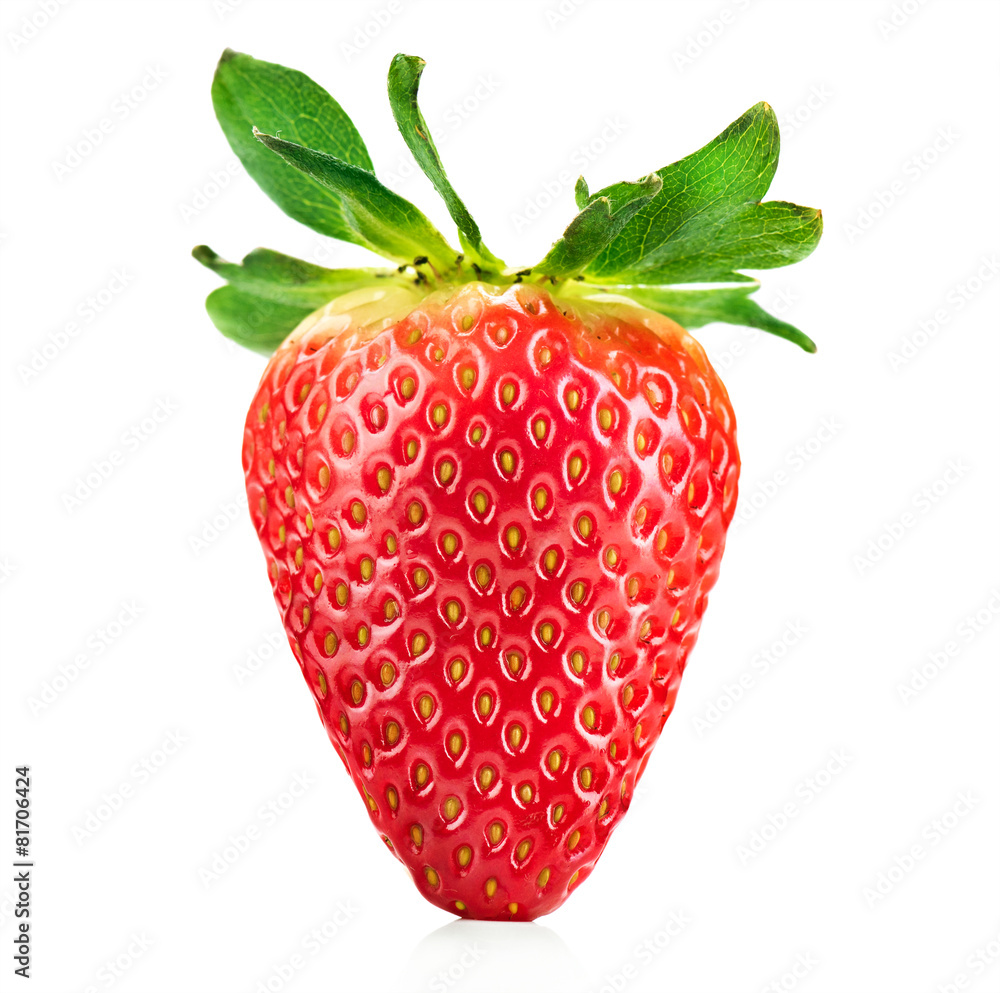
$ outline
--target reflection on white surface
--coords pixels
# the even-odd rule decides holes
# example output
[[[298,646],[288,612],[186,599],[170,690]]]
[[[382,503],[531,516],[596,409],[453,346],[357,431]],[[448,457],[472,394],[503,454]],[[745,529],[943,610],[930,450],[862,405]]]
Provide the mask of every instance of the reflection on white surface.
[[[594,985],[595,977],[588,975],[559,935],[551,929],[536,923],[487,922],[458,920],[428,933],[413,950],[400,978],[400,991],[430,991],[434,993],[567,993],[580,993]]]

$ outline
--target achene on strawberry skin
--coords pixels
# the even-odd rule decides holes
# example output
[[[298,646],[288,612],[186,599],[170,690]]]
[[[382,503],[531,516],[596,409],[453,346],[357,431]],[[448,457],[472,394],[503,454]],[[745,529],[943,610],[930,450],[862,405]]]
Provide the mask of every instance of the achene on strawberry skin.
[[[590,195],[582,178],[576,193],[580,212],[540,264],[513,271],[492,254],[445,176],[415,102],[421,61],[398,55],[390,72],[390,94],[400,131],[450,208],[464,252],[456,252],[415,208],[377,183],[359,136],[334,100],[303,75],[227,51],[213,87],[217,113],[243,163],[281,207],[325,232],[378,249],[400,265],[392,270],[330,270],[261,249],[232,266],[202,245],[195,256],[230,282],[209,298],[209,312],[224,333],[271,356],[245,422],[243,461],[249,505],[288,638],[326,729],[384,841],[430,903],[469,919],[530,920],[556,909],[590,873],[625,811],[673,704],[714,583],[736,504],[740,463],[729,396],[698,343],[672,316],[694,326],[716,320],[749,323],[814,349],[803,333],[763,312],[748,296],[758,285],[734,269],[784,264],[812,251],[822,226],[817,212],[789,204],[746,201],[778,155],[773,111],[760,104],[700,151],[643,179]],[[235,85],[250,76],[264,93],[279,82],[339,129],[341,146],[314,149],[249,128],[264,110]],[[285,133],[306,127],[289,107]],[[302,207],[325,195],[314,216]],[[718,279],[713,288],[677,285]]]

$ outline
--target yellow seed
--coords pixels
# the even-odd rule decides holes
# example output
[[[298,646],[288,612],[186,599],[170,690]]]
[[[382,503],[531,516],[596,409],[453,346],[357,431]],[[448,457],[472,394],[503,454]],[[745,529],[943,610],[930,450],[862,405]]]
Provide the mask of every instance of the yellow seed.
[[[487,898],[492,898],[496,893],[498,886],[497,880],[494,878],[490,878],[485,885],[485,891]]]
[[[400,385],[400,390],[403,397],[407,399],[411,398],[415,391],[416,385],[415,380],[411,377],[405,377]]]
[[[617,743],[612,742],[609,748],[609,752],[612,759],[616,758],[617,754]]]
[[[328,687],[325,675],[321,672],[317,672],[317,684],[321,696],[325,697]]]
[[[362,747],[362,757],[363,763],[367,766],[371,765],[372,756],[371,747],[365,742]]]
[[[359,680],[355,679],[351,685],[351,696],[352,700],[355,705],[360,704],[363,697],[364,690],[363,685]]]
[[[439,363],[443,360],[444,356],[444,351],[440,348],[436,348],[433,354],[434,361]]]
[[[505,328],[500,328],[496,333],[496,339],[497,343],[501,344],[505,343],[508,337],[508,330]]]
[[[305,516],[305,523],[307,532],[312,533],[314,525],[313,518],[310,512],[307,512]]]
[[[582,674],[586,660],[582,651],[576,650],[571,654],[570,659],[571,664],[574,670],[578,675]]]
[[[438,478],[442,485],[447,485],[453,477],[455,468],[454,463],[449,460],[445,460],[438,466]]]
[[[593,525],[591,518],[587,515],[582,515],[577,522],[578,533],[585,539],[589,538],[592,531]]]
[[[367,643],[369,636],[369,629],[364,624],[358,627],[357,638],[359,645],[363,647]]]
[[[582,458],[578,456],[573,456],[568,463],[568,473],[571,479],[575,479],[579,477],[583,468],[583,462]]]
[[[635,514],[635,521],[637,525],[641,527],[644,523],[647,515],[647,508],[645,505],[641,505],[637,510]]]
[[[687,411],[682,409],[681,411],[682,417],[686,426],[690,426],[690,420]]]
[[[460,866],[465,867],[469,865],[472,857],[472,849],[467,845],[463,845],[458,850],[456,854],[456,859]]]
[[[454,732],[448,738],[447,748],[452,755],[456,756],[461,752],[463,744],[463,739],[460,733]]]
[[[394,681],[396,673],[392,663],[385,662],[381,667],[380,672],[380,678],[383,685],[387,687],[391,685]]]
[[[295,499],[293,489],[291,485],[288,485],[285,490],[285,497],[286,505],[290,508],[294,508],[295,504]]]
[[[546,508],[548,501],[548,493],[544,488],[540,487],[535,490],[533,497],[535,507],[538,512],[542,512]]]
[[[475,575],[476,581],[480,588],[485,589],[490,583],[492,576],[490,568],[484,564],[479,564],[475,570]]]
[[[558,563],[558,554],[555,550],[551,549],[545,553],[543,564],[546,571],[551,574],[556,570]]]
[[[561,820],[564,813],[564,807],[561,803],[555,806],[552,812],[553,823],[557,823]]]
[[[547,884],[551,875],[551,870],[546,866],[539,874],[537,878],[537,884],[539,888],[544,888]]]
[[[590,706],[586,706],[582,712],[582,718],[583,722],[588,728],[592,729],[595,727],[596,717],[594,709]]]
[[[623,482],[623,477],[621,471],[618,470],[614,470],[609,477],[609,488],[612,494],[616,494],[620,492]]]
[[[523,803],[529,803],[532,799],[534,795],[534,791],[531,785],[526,783],[521,786],[519,791],[519,795]]]
[[[601,610],[597,616],[597,625],[599,629],[604,630],[608,625],[610,621],[610,613],[606,610]]]
[[[329,531],[327,537],[330,548],[335,551],[339,548],[341,541],[341,535],[338,528],[332,527]]]
[[[451,796],[444,800],[442,807],[442,812],[445,820],[450,821],[455,819],[458,815],[462,808],[460,801],[457,797]]]
[[[406,460],[412,462],[416,457],[418,449],[418,442],[414,439],[412,439],[407,442],[405,449]]]
[[[369,806],[374,813],[377,809],[377,805],[373,797],[365,790],[365,796]]]
[[[547,365],[551,362],[552,354],[550,349],[544,346],[539,353],[539,365],[543,367]]]
[[[554,695],[551,691],[545,690],[539,695],[539,703],[541,708],[544,713],[549,713],[552,709],[554,702]]]
[[[409,522],[415,526],[422,522],[424,514],[424,507],[417,501],[410,503],[407,509],[407,515]]]
[[[569,410],[574,411],[578,408],[580,400],[580,393],[575,389],[570,389],[566,395],[566,403]]]
[[[491,844],[495,846],[504,838],[504,826],[499,822],[493,822],[489,828],[489,839]]]
[[[586,591],[585,583],[578,581],[572,584],[570,591],[570,595],[573,602],[577,604],[581,603],[584,598]]]
[[[339,606],[346,606],[348,599],[348,587],[343,583],[338,583],[335,589],[335,598]]]
[[[605,560],[608,565],[613,568],[616,566],[619,560],[619,555],[617,550],[613,545],[605,551]]]
[[[354,501],[351,506],[351,514],[354,521],[360,525],[362,525],[366,522],[367,514],[366,509],[360,501]]]
[[[413,657],[417,657],[425,651],[428,643],[428,639],[426,635],[422,633],[417,633],[411,640],[411,652]]]
[[[421,787],[426,784],[429,778],[429,770],[427,766],[421,763],[417,767],[415,771],[415,777],[417,785]]]
[[[418,709],[421,716],[424,720],[429,719],[433,713],[434,705],[434,701],[430,695],[424,694],[418,699]]]
[[[318,593],[322,587],[323,583],[323,577],[321,573],[317,572],[314,578],[313,585],[314,591]]]
[[[611,672],[615,672],[620,664],[621,657],[619,653],[614,653],[609,660],[609,668]]]
[[[268,506],[266,496],[262,495],[261,496],[258,503],[260,515],[265,515],[267,511]]]
[[[578,829],[572,832],[567,841],[567,846],[570,851],[574,850],[580,840],[581,834]]]
[[[395,554],[397,547],[397,543],[395,535],[388,531],[385,538],[385,545],[387,552],[391,555]]]
[[[461,615],[461,606],[457,600],[450,600],[446,605],[445,610],[448,621],[453,624],[457,623]]]
[[[473,505],[476,512],[481,516],[485,514],[488,506],[488,497],[483,491],[479,490],[473,494]]]
[[[426,867],[424,871],[428,882],[432,887],[436,887],[440,881],[437,872],[432,868]]]
[[[601,428],[606,431],[611,428],[613,419],[611,411],[606,408],[600,408],[598,412],[598,420]]]
[[[585,789],[589,789],[592,782],[592,771],[589,767],[585,767],[580,772],[580,777],[579,775],[581,786]]]
[[[472,326],[474,318],[471,314],[467,314],[462,317],[461,324],[463,330],[468,331],[471,326]]]
[[[466,665],[463,659],[456,659],[451,662],[449,671],[451,678],[454,683],[458,683],[464,676],[466,669]]]
[[[472,430],[470,434],[470,439],[472,443],[478,445],[483,436],[483,427],[476,425]]]
[[[451,532],[446,532],[442,538],[442,547],[446,554],[450,556],[454,554],[457,548],[458,542],[457,536]]]
[[[464,389],[471,391],[476,381],[476,370],[471,367],[464,367],[460,373],[461,382]]]
[[[551,623],[545,622],[539,628],[539,636],[543,643],[550,644],[554,637],[554,627]]]
[[[368,582],[372,577],[374,570],[374,563],[372,559],[367,556],[363,558],[359,564],[359,570],[363,581]]]
[[[677,608],[672,616],[671,622],[671,626],[674,627],[677,625],[680,619],[680,610]]]
[[[673,459],[669,452],[664,451],[662,458],[662,465],[664,473],[669,476],[671,474],[673,463]]]
[[[343,451],[348,455],[353,450],[355,443],[355,436],[353,432],[349,430],[345,430],[342,436],[341,442]]]
[[[398,807],[398,792],[392,787],[387,787],[386,794],[387,802],[392,810],[396,810]]]
[[[651,622],[646,619],[641,626],[639,632],[639,639],[643,641],[648,640],[651,630]]]
[[[505,539],[508,546],[511,550],[516,550],[520,544],[521,538],[519,527],[512,525],[507,530],[505,534]]]
[[[622,697],[623,705],[627,707],[633,698],[634,694],[634,689],[631,683],[629,683],[623,688]]]
[[[568,889],[573,887],[578,881],[579,877],[579,870],[573,874],[567,886]]]
[[[508,382],[503,385],[501,393],[502,402],[505,406],[509,406],[515,398],[516,394],[516,388],[514,384],[510,382]]]
[[[327,411],[327,404],[325,403],[321,403],[316,412],[316,417],[317,425],[321,424],[325,418],[325,415]]]
[[[410,835],[414,845],[418,848],[422,846],[423,836],[422,826],[414,824],[410,830]]]
[[[640,739],[642,731],[642,726],[640,722],[635,728],[634,737],[634,741],[638,746]]]
[[[460,900],[455,900],[455,906],[456,910],[461,911],[465,911],[467,908],[466,904]]]
[[[505,657],[509,668],[512,674],[516,675],[520,670],[523,664],[523,657],[520,652],[512,651],[507,653]]]
[[[524,604],[527,595],[525,589],[520,586],[515,586],[510,594],[510,604],[512,609],[516,611]]]
[[[273,479],[275,476],[275,459],[271,458],[268,464],[268,473]]]
[[[492,712],[493,702],[492,696],[488,693],[482,693],[478,699],[478,710],[481,716],[486,717]]]
[[[429,580],[429,575],[426,569],[419,567],[414,570],[413,577],[415,586],[419,589],[423,589]]]
[[[529,840],[525,840],[519,843],[515,851],[516,856],[519,861],[524,861],[531,849],[531,843]]]
[[[636,437],[636,445],[637,451],[640,455],[645,451],[646,445],[646,441],[645,437],[641,432],[637,432]]]
[[[494,781],[495,771],[491,766],[485,766],[480,770],[479,777],[479,782],[480,788],[484,791],[488,791]]]
[[[547,422],[542,418],[537,418],[533,426],[535,437],[540,441],[545,439],[548,428]]]
[[[390,470],[385,467],[381,467],[376,474],[377,484],[383,493],[389,489],[392,481],[392,475]]]
[[[324,490],[329,486],[330,480],[330,471],[328,467],[324,465],[321,465],[318,471],[318,480],[320,487]]]
[[[295,550],[294,560],[296,567],[301,567],[303,563],[304,555],[302,546],[300,546]]]
[[[324,642],[324,651],[327,656],[333,656],[338,646],[337,636],[333,632],[329,632],[325,635]]]
[[[562,757],[561,753],[557,750],[554,750],[549,753],[548,760],[548,766],[553,773],[557,771],[561,765]]]
[[[258,415],[259,423],[262,424],[264,423],[268,415],[269,409],[269,403],[265,403],[260,410]]]
[[[523,729],[519,724],[515,724],[510,727],[508,737],[511,747],[515,749],[519,748],[523,739]]]
[[[492,642],[493,635],[492,630],[488,625],[484,625],[480,630],[479,635],[480,644],[484,647],[488,647]]]
[[[501,468],[504,473],[508,475],[513,474],[515,467],[515,458],[513,453],[509,450],[503,450],[500,454],[499,459]]]
[[[446,423],[448,416],[448,410],[445,404],[436,404],[432,410],[432,421],[437,427],[441,427]]]

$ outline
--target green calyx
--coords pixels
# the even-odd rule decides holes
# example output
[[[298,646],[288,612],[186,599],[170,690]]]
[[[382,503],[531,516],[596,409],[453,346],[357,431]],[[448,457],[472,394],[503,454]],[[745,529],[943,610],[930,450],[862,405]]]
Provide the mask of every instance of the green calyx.
[[[211,90],[215,111],[226,137],[249,174],[284,212],[324,235],[363,246],[393,262],[393,268],[328,269],[266,249],[255,249],[238,264],[227,262],[206,246],[195,247],[193,256],[228,282],[205,301],[212,320],[223,334],[258,352],[270,355],[302,319],[338,295],[362,288],[395,284],[433,291],[480,279],[499,286],[524,281],[543,283],[557,297],[579,298],[624,297],[671,318],[689,330],[714,321],[756,327],[815,351],[815,345],[801,331],[771,315],[750,298],[760,283],[738,270],[773,268],[797,262],[813,252],[823,231],[820,211],[780,201],[762,202],[776,171],[779,143],[777,119],[768,104],[758,103],[702,149],[634,182],[618,182],[591,195],[582,176],[575,187],[578,213],[542,260],[531,267],[509,268],[485,246],[478,225],[449,181],[416,98],[424,60],[397,54],[390,65],[388,85],[391,110],[405,143],[443,201],[458,230],[459,249],[454,248],[418,208],[379,182],[360,134],[338,103],[305,74],[227,50],[219,62]]]

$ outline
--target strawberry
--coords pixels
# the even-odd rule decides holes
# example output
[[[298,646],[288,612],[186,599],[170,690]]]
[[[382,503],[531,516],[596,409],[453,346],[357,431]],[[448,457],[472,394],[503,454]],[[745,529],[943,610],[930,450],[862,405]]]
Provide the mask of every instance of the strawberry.
[[[208,310],[223,333],[271,356],[247,417],[242,454],[249,504],[287,636],[332,744],[348,770],[382,839],[430,902],[465,918],[529,920],[552,911],[588,876],[621,818],[672,707],[714,583],[737,500],[739,461],[730,399],[700,346],[684,328],[719,320],[753,325],[814,349],[803,333],[763,312],[749,297],[758,284],[736,270],[785,264],[808,255],[820,237],[820,212],[781,202],[760,203],[777,163],[777,129],[771,109],[760,103],[697,153],[642,179],[590,194],[582,178],[577,187],[578,214],[541,263],[512,271],[484,246],[480,231],[448,181],[415,100],[423,62],[397,55],[389,74],[390,98],[400,131],[458,225],[462,252],[455,251],[419,210],[377,182],[361,138],[333,98],[302,74],[227,51],[216,74],[213,96],[219,121],[248,171],[284,210],[322,232],[382,252],[397,268],[332,270],[259,248],[235,266],[201,245],[194,255],[229,282],[209,297]]]

